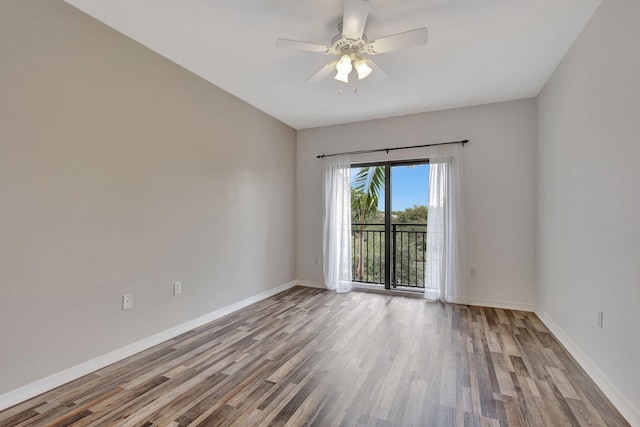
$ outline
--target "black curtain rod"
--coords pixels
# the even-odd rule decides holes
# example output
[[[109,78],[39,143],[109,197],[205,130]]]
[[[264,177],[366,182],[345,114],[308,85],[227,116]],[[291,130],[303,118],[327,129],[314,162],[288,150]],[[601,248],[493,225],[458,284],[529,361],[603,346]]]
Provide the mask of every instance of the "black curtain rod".
[[[448,142],[418,145],[401,147],[388,148],[380,149],[376,149],[357,151],[345,152],[341,153],[327,154],[318,155],[317,158],[333,157],[334,156],[350,154],[351,155],[356,154],[362,154],[380,152],[386,152],[387,154],[391,151],[402,150],[406,149],[419,148],[434,146],[456,144],[462,144],[463,146],[467,143],[469,143],[469,140],[465,139],[466,140]]]

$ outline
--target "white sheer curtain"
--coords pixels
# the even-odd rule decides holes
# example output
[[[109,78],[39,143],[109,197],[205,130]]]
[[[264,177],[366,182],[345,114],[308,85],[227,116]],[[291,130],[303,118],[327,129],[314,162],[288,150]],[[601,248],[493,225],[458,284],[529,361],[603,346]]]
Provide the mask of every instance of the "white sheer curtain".
[[[331,290],[335,290],[340,293],[351,291],[351,208],[351,182],[350,178],[351,166],[349,156],[326,157],[325,160],[324,201],[325,199],[323,237],[324,275],[326,287]]]
[[[465,223],[463,199],[463,166],[462,145],[457,144],[438,147],[434,147],[433,154],[429,157],[430,163],[428,219],[427,224],[427,242],[425,272],[425,299],[464,303],[466,296],[466,288]]]

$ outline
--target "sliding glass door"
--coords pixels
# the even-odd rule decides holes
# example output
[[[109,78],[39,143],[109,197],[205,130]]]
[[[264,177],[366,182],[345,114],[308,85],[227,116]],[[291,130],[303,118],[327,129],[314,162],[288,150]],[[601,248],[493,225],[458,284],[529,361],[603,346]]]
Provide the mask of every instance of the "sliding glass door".
[[[423,288],[424,284],[428,193],[429,165],[427,161],[410,161],[406,162],[389,162],[354,165],[352,169],[352,273],[354,281],[368,284],[383,285],[387,288]]]

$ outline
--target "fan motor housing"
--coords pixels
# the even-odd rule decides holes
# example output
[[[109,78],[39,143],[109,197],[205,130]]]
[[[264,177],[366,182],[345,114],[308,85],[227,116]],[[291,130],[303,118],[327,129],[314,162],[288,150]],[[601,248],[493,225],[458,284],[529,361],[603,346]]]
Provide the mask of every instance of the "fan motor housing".
[[[357,55],[366,52],[367,46],[367,39],[364,33],[361,38],[357,39],[351,39],[347,38],[342,35],[342,22],[338,27],[339,32],[331,41],[331,45],[332,49],[335,53],[339,55],[350,54],[355,54]]]

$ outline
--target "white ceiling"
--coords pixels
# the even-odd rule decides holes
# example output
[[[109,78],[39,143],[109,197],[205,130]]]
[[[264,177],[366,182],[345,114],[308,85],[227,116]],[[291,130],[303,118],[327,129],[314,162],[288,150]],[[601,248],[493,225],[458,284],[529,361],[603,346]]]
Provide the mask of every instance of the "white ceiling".
[[[297,129],[509,100],[536,96],[599,4],[597,0],[372,0],[365,33],[370,40],[424,26],[429,27],[429,42],[425,46],[378,55],[373,58],[390,76],[377,84],[366,80],[355,83],[357,94],[352,93],[354,83],[346,85],[329,78],[317,85],[308,85],[303,82],[333,58],[322,54],[277,48],[274,43],[278,37],[328,44],[335,34],[342,15],[343,0],[65,0],[83,11],[263,111]],[[341,97],[338,88],[345,89]]]

